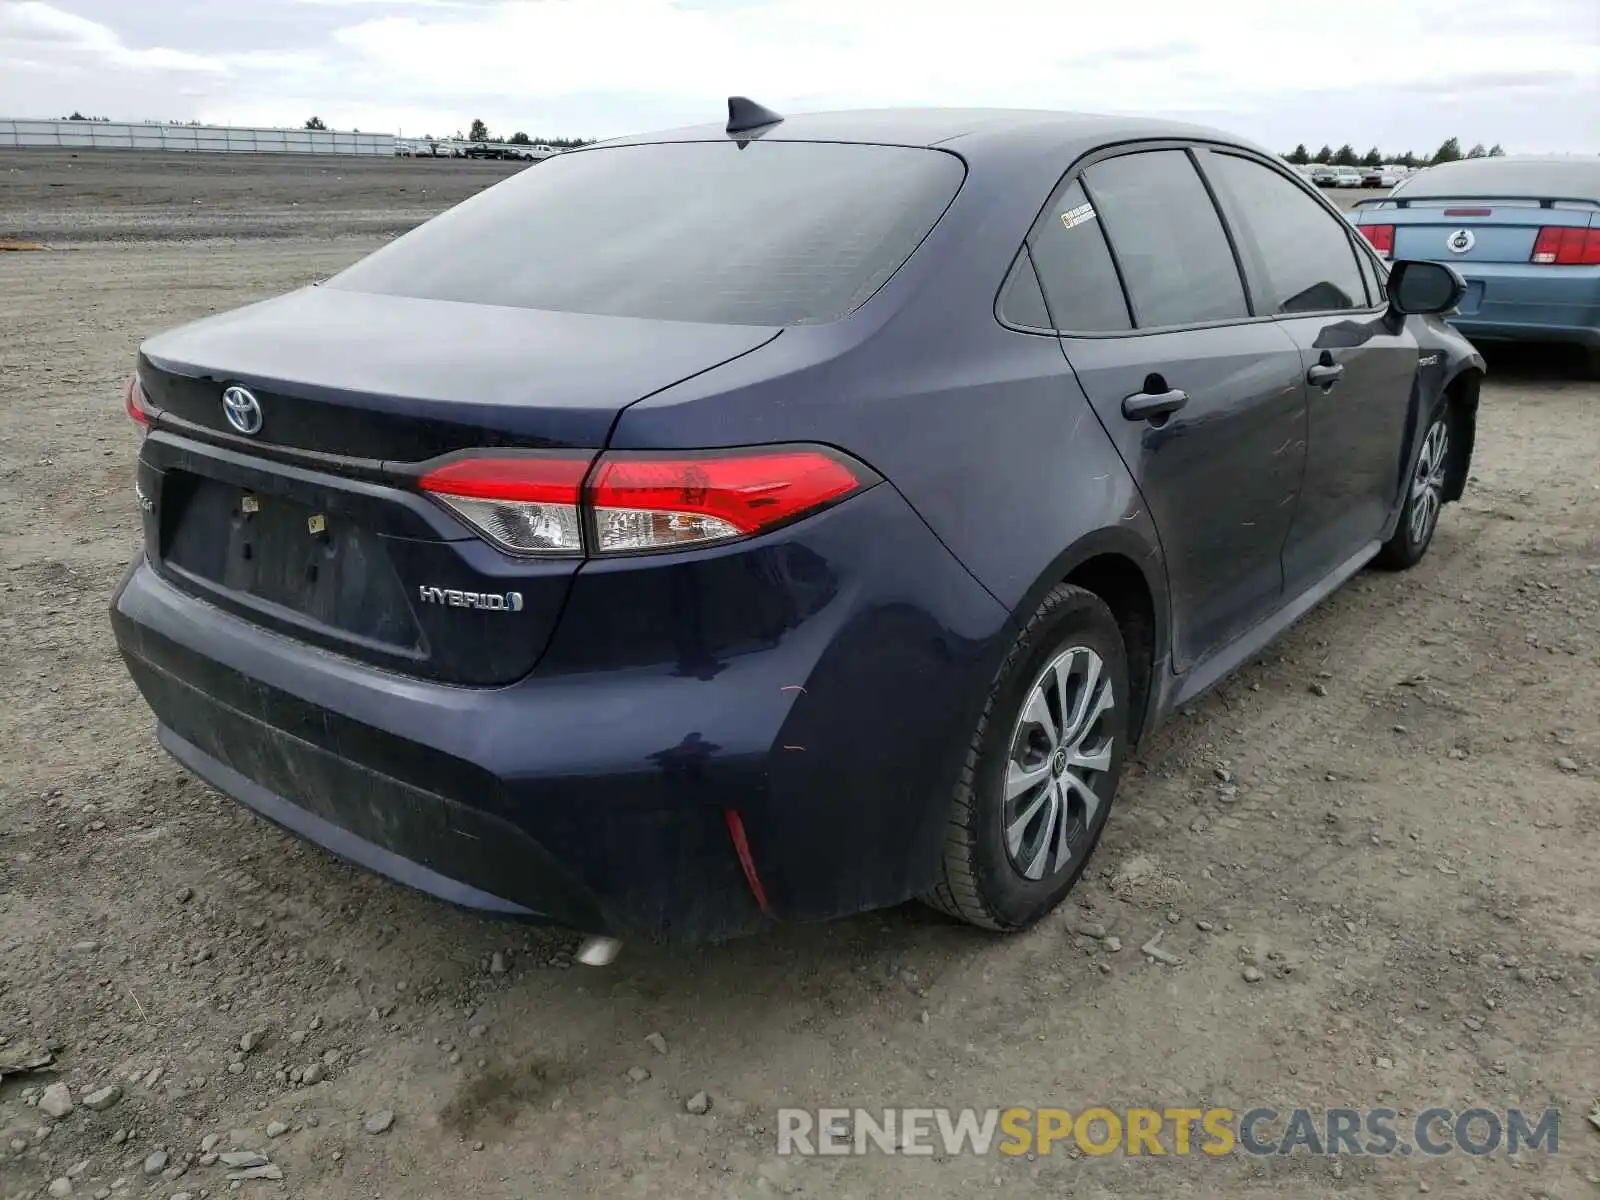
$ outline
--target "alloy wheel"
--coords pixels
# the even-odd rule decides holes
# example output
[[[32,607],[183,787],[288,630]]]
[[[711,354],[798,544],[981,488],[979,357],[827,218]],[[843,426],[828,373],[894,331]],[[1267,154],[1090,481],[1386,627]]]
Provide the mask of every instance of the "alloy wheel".
[[[1096,789],[1112,767],[1114,742],[1107,716],[1115,710],[1116,697],[1111,678],[1100,656],[1088,647],[1076,646],[1057,654],[1042,670],[1025,695],[1024,705],[1013,731],[1004,784],[1003,834],[1010,863],[1022,877],[1037,882],[1062,870],[1085,848],[1097,812],[1105,801]]]
[[[1430,427],[1425,437],[1411,486],[1410,535],[1413,544],[1419,546],[1425,544],[1432,532],[1443,503],[1442,495],[1447,463],[1448,429],[1446,420],[1441,415]]]

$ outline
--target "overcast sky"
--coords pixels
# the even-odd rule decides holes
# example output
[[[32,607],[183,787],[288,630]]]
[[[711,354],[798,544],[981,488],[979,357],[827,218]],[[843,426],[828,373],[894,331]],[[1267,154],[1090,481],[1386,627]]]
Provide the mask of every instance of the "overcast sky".
[[[721,117],[728,93],[746,93],[781,112],[886,105],[987,105],[1162,114],[1217,124],[1284,151],[1299,142],[1430,152],[1447,135],[1521,151],[1600,151],[1600,1],[1584,0],[1120,0],[1101,4],[1064,0],[0,0],[0,116],[62,116],[74,110],[120,119],[180,119],[235,124],[298,125],[315,113],[332,128],[444,135],[484,118],[493,133],[600,137]]]

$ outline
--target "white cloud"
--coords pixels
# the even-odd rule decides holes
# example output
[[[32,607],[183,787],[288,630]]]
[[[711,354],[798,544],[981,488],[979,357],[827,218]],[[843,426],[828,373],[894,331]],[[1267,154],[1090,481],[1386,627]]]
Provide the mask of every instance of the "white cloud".
[[[227,67],[217,59],[162,47],[130,48],[107,26],[37,0],[24,0],[18,3],[0,3],[0,69],[11,56],[26,57],[36,66],[56,64],[65,72],[112,69],[123,71],[225,73]]]
[[[297,123],[313,111],[339,126],[446,131],[481,115],[493,129],[600,135],[716,118],[728,92],[747,93],[782,111],[879,105],[998,105],[1185,115],[1213,121],[1272,144],[1353,140],[1422,149],[1451,134],[1526,149],[1590,149],[1600,137],[1600,22],[1592,0],[1523,0],[1512,14],[1499,0],[1343,0],[1335,11],[1268,0],[1232,0],[1224,7],[1179,0],[1129,0],[1097,7],[1015,0],[502,0],[255,0],[255,14],[270,9],[277,31],[316,19],[298,43],[199,55],[181,48],[136,47],[137,38],[65,11],[74,3],[0,2],[0,110],[16,108],[5,60],[32,60],[29,87],[39,87],[39,62],[66,61],[41,49],[50,38],[113,73],[186,71],[214,77],[194,87],[193,116],[239,123]],[[66,86],[38,111],[102,104],[66,96]],[[132,7],[113,20],[121,31],[138,25]],[[229,6],[219,3],[211,20],[225,28]]]

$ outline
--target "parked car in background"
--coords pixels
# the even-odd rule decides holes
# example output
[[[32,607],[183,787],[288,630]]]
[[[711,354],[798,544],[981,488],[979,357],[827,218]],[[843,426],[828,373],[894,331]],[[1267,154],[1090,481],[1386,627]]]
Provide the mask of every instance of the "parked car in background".
[[[1361,186],[1367,188],[1391,188],[1397,185],[1404,176],[1403,168],[1388,166],[1362,168],[1361,174]]]
[[[991,931],[1026,927],[1060,904],[1103,832],[1129,750],[1179,706],[1216,685],[1367,564],[1414,566],[1468,478],[1482,359],[1437,317],[1460,297],[1460,277],[1434,262],[1383,264],[1330,203],[1267,152],[1214,130],[1162,121],[1063,114],[893,110],[783,117],[736,99],[726,122],[563,153],[475,195],[320,284],[149,338],[123,400],[144,435],[136,474],[145,546],[112,601],[116,640],[170,754],[257,813],[343,857],[459,904],[607,933],[696,940],[922,899]]]
[[[1362,178],[1361,171],[1357,168],[1349,166],[1334,166],[1320,165],[1313,169],[1312,180],[1319,187],[1348,188],[1360,187]]]
[[[483,159],[500,160],[532,158],[532,153],[519,146],[507,143],[489,142],[477,142],[468,145],[462,152],[462,156],[471,159]]]
[[[1600,379],[1600,159],[1575,157],[1498,156],[1439,164],[1403,180],[1385,199],[1359,201],[1351,219],[1378,251],[1387,258],[1420,258],[1449,263],[1464,276],[1468,288],[1451,323],[1475,341],[1522,340],[1572,343],[1583,348],[1588,372]]]

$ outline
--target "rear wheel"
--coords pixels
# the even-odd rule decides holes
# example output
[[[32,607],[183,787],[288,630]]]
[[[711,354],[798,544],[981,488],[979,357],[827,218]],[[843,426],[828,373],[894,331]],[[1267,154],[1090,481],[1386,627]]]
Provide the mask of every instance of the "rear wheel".
[[[1116,789],[1127,738],[1129,699],[1126,655],[1119,627],[1105,603],[1090,591],[1061,584],[1048,595],[1015,642],[993,686],[951,801],[940,881],[926,903],[974,925],[1003,931],[1027,928],[1058,905],[1081,874],[1103,830]]]
[[[1397,529],[1375,558],[1376,565],[1391,570],[1407,569],[1420,561],[1431,543],[1443,504],[1443,491],[1449,458],[1450,438],[1448,406],[1442,404],[1434,415],[1424,435],[1421,449],[1408,484],[1405,502]]]

